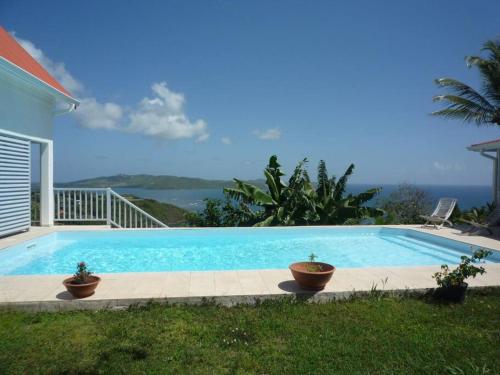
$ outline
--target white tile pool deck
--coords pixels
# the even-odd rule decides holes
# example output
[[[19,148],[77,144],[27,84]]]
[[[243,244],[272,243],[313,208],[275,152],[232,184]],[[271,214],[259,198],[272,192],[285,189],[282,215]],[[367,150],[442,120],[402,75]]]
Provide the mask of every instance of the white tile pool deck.
[[[408,291],[423,292],[435,286],[435,281],[431,276],[440,266],[416,267],[345,268],[336,270],[331,281],[322,292],[312,293],[300,289],[293,280],[289,270],[219,271],[133,273],[100,274],[102,281],[93,296],[78,300],[71,297],[62,284],[62,275],[0,276],[0,307],[21,309],[33,311],[49,311],[83,309],[120,308],[136,304],[144,304],[151,301],[163,303],[198,303],[208,300],[225,305],[232,305],[240,303],[253,303],[257,300],[299,295],[312,301],[332,300],[346,298],[354,294],[370,292],[376,285],[377,290],[391,291],[397,293],[404,293]],[[404,226],[404,227],[445,237],[477,246],[481,246],[500,251],[500,241],[490,238],[475,236],[460,236],[458,230],[445,228],[440,230],[424,229],[418,226]],[[108,230],[107,226],[61,226],[49,228],[34,228],[29,232],[6,238],[0,240],[0,249],[56,231],[75,230]],[[470,287],[500,286],[500,264],[486,264],[487,273],[475,279],[468,280]]]

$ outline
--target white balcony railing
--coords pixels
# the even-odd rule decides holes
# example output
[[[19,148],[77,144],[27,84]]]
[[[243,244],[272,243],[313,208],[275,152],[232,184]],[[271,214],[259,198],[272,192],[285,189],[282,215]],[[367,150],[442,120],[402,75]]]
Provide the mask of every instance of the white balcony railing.
[[[111,189],[91,188],[54,188],[54,205],[55,209],[54,218],[55,222],[106,222],[107,224],[117,228],[157,228],[168,227],[166,225],[125,198]]]

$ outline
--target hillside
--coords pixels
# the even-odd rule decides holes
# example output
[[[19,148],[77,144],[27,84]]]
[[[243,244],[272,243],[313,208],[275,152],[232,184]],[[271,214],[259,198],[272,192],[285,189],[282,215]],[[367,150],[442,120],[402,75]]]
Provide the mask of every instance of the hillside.
[[[233,182],[229,180],[210,180],[198,178],[183,177],[164,175],[149,175],[145,174],[137,175],[130,175],[120,174],[113,176],[105,176],[57,184],[58,187],[82,187],[99,188],[112,187],[132,188],[155,189],[219,189],[232,186]],[[261,180],[252,181],[252,183],[262,184]]]
[[[187,225],[185,218],[185,214],[189,212],[189,211],[171,204],[157,201],[153,199],[143,199],[135,196],[129,195],[124,196],[130,201],[157,219],[169,226],[178,227]]]

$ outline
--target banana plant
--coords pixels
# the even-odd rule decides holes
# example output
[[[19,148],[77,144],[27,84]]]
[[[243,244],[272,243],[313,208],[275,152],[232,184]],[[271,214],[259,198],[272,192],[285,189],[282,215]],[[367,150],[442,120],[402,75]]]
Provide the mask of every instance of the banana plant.
[[[379,188],[373,188],[357,195],[348,194],[344,196],[349,178],[352,174],[354,170],[354,164],[350,165],[342,176],[338,180],[333,176],[329,179],[325,161],[321,160],[318,167],[318,185],[316,191],[316,212],[319,218],[318,224],[329,225],[355,223],[361,219],[369,217],[375,217],[383,215],[383,211],[379,209],[365,206],[364,204],[375,197],[382,190]]]
[[[258,221],[255,226],[282,225],[286,225],[287,221],[284,210],[284,204],[286,200],[287,191],[288,187],[284,182],[281,177],[285,175],[281,169],[281,165],[278,162],[277,155],[272,155],[268,164],[264,171],[268,191],[266,192],[254,185],[234,178],[235,188],[225,188],[224,193],[230,198],[245,204],[259,206],[263,208],[260,216],[262,220]]]
[[[336,224],[354,223],[365,217],[373,217],[381,215],[383,211],[363,205],[380,192],[379,188],[370,189],[363,193],[356,195],[345,195],[347,183],[354,170],[354,164],[350,165],[346,171],[338,180],[334,177],[329,178],[325,162],[321,160],[318,169],[318,184],[316,190],[310,179],[306,167],[308,159],[304,159],[297,165],[289,179],[288,184],[283,181],[284,174],[276,156],[272,155],[264,172],[267,187],[267,191],[238,179],[234,179],[235,187],[224,189],[226,196],[231,199],[235,200],[245,207],[258,206],[262,208],[252,218],[254,226],[289,225]]]

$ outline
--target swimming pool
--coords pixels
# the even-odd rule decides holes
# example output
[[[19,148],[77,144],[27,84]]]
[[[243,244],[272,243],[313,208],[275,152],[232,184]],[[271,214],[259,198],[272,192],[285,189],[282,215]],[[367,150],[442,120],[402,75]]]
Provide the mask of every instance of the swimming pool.
[[[202,229],[132,230],[81,231],[53,233],[0,251],[0,275],[67,274],[73,273],[76,263],[84,260],[95,273],[181,271],[280,269],[287,268],[290,263],[306,259],[310,253],[317,254],[317,260],[330,263],[340,268],[390,266],[420,266],[458,263],[461,255],[471,255],[470,246],[460,242],[412,230],[377,227],[277,227],[271,228],[224,228]],[[495,252],[488,262],[500,262],[500,252]]]

